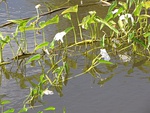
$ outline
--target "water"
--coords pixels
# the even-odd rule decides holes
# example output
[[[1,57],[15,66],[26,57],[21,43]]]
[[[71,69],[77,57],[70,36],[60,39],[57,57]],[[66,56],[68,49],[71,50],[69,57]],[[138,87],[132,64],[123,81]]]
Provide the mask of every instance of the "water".
[[[126,63],[119,59],[119,57],[114,55],[115,54],[110,53],[111,61],[116,64],[114,67],[101,65],[97,67],[101,77],[103,78],[109,78],[107,82],[102,82],[101,79],[95,79],[88,73],[78,77],[69,80],[67,86],[63,86],[63,95],[61,98],[55,90],[54,95],[44,96],[44,103],[45,103],[43,107],[35,108],[34,110],[30,109],[28,113],[38,113],[36,112],[50,106],[56,107],[56,113],[62,113],[63,108],[66,108],[67,113],[150,113],[150,109],[149,107],[150,101],[150,97],[148,96],[150,92],[150,78],[149,80],[150,66],[149,68],[150,63],[148,59],[142,58],[137,58],[132,57],[132,61],[130,63]],[[3,67],[1,75],[0,74],[1,80],[0,95],[4,95],[3,99],[10,100],[12,104],[9,104],[4,108],[7,109],[12,107],[18,110],[22,107],[22,103],[24,99],[25,99],[29,92],[29,88],[26,88],[26,86],[30,86],[33,84],[28,81],[35,81],[32,83],[37,83],[39,76],[41,73],[41,67],[32,67],[28,65],[26,66],[23,64],[26,62],[20,62],[19,69],[17,64],[13,65],[6,65],[7,68]],[[20,1],[15,0],[12,2],[11,0],[7,0],[8,10],[6,10],[6,4],[2,3],[0,5],[0,24],[5,23],[7,19],[15,19],[20,18],[29,17],[36,14],[35,5],[43,1],[37,0],[39,1],[19,0]],[[71,66],[71,74],[76,75],[83,71],[83,70],[89,63],[89,59],[92,58],[92,54],[89,54],[89,56],[73,56],[75,57],[69,56],[68,60],[76,63],[78,68],[74,68],[77,66]],[[100,5],[91,6],[80,8],[80,18],[86,16],[90,10],[96,10],[98,15],[101,15],[103,18],[107,12],[107,7],[103,7]],[[51,41],[53,37],[57,32],[62,30],[71,23],[60,23],[59,26],[51,26],[46,28],[45,31],[48,38],[45,40]],[[28,36],[29,46],[29,50],[32,51],[34,47],[33,44],[33,33],[29,33]],[[9,28],[8,26],[4,28],[0,28],[0,31],[6,34],[10,34],[14,31],[15,27]],[[9,47],[6,47],[4,53],[5,59],[12,58],[12,55],[10,51]],[[52,0],[51,4],[59,6],[61,4],[59,0]],[[38,42],[40,42],[42,36],[38,34]],[[77,48],[76,53],[81,53],[79,48]],[[42,8],[43,11],[48,10],[43,7]],[[56,14],[51,15],[45,18],[51,17]],[[73,55],[74,55],[74,50],[71,49]],[[47,69],[49,68],[46,64],[45,68]],[[17,46],[13,45],[17,50]],[[93,1],[89,0],[90,4]],[[75,2],[80,3],[80,0]],[[69,3],[74,5],[74,2]],[[137,64],[137,59],[140,61]],[[45,111],[44,113],[50,113]],[[84,3],[88,1],[83,1]],[[100,51],[98,49],[97,53]],[[104,71],[108,69],[108,71]],[[69,40],[72,41],[72,39]]]

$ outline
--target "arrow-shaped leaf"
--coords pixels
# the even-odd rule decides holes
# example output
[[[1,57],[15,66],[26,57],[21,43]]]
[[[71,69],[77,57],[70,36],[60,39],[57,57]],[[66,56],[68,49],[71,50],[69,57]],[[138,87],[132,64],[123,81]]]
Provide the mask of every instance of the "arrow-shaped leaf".
[[[33,61],[38,60],[42,57],[40,56],[42,55],[39,54],[35,55],[29,59],[26,63],[27,64]]]
[[[49,42],[44,42],[36,46],[37,47],[33,50],[37,50],[42,48],[46,46],[48,46]]]

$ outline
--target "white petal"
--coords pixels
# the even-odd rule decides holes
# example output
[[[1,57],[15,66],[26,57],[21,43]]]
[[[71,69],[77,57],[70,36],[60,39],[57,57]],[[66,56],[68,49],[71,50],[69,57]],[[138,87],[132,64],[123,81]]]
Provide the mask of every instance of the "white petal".
[[[39,4],[34,7],[37,9],[42,5]]]
[[[54,92],[47,89],[42,92],[46,95],[53,95],[54,93]]]
[[[114,9],[116,10],[112,11],[112,14],[116,14],[118,11],[118,9]]]
[[[106,49],[100,49],[100,54],[101,54],[103,59],[107,61],[111,60],[110,59],[110,57],[107,52]]]
[[[128,23],[127,19],[130,18],[133,25],[134,21],[134,19],[131,14],[124,14],[126,15],[121,15],[119,18],[119,20],[122,20],[120,21],[125,20],[126,23]]]
[[[63,38],[65,34],[66,36],[66,32],[62,31],[64,32],[60,32],[55,35],[54,39],[55,41],[59,41],[60,40],[63,44]]]
[[[119,20],[125,20],[125,15],[121,15],[119,18]]]
[[[133,14],[128,14],[124,15],[131,19],[131,22],[134,23],[134,19],[132,15]]]

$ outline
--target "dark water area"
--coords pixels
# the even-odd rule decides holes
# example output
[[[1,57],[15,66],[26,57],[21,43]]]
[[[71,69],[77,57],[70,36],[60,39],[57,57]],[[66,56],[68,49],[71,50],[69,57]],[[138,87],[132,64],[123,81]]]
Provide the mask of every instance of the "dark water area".
[[[75,77],[69,80],[66,86],[64,86],[62,91],[63,95],[62,98],[55,90],[53,95],[45,95],[43,99],[44,105],[41,107],[34,108],[29,110],[28,113],[36,113],[41,110],[49,106],[54,106],[56,109],[56,113],[63,113],[63,109],[65,108],[67,113],[150,113],[150,95],[150,62],[147,58],[143,57],[132,56],[131,61],[129,62],[123,62],[118,56],[111,53],[111,49],[108,47],[111,59],[111,61],[116,65],[110,66],[101,65],[97,67],[98,72],[103,79],[97,78],[92,77],[90,73],[87,73],[78,77]],[[25,65],[25,61],[21,62],[15,62],[6,66],[1,67],[0,80],[0,99],[9,100],[12,102],[3,108],[6,109],[14,107],[17,111],[22,108],[23,102],[29,93],[29,88],[26,87],[32,86],[32,83],[37,83],[42,72],[40,66]],[[12,0],[7,0],[6,3],[1,1],[0,8],[0,25],[8,21],[7,20],[31,17],[36,14],[35,5],[40,4],[42,5],[41,10],[43,12],[47,11],[47,4],[51,5],[51,7],[55,6],[59,6],[66,1],[54,0]],[[83,55],[78,56],[74,56],[74,54],[82,54],[82,48],[76,48],[76,50],[70,49],[73,56],[69,55],[68,59],[75,64],[71,68],[71,76],[75,76],[83,71],[89,63],[90,58],[95,54],[90,53],[89,56]],[[45,28],[46,41],[51,41],[56,33],[61,31],[71,25],[64,19],[59,25],[49,26]],[[108,7],[104,7],[100,4],[90,6],[86,7],[79,8],[79,17],[80,19],[87,15],[89,11],[94,10],[103,18],[107,13]],[[29,51],[32,51],[34,48],[33,32],[28,32],[27,36]],[[1,32],[5,35],[10,34],[15,31],[15,25],[8,27],[0,28],[0,32]],[[12,58],[12,54],[9,46],[6,46],[4,50],[4,59],[6,60]],[[80,0],[73,0],[68,5],[81,4]],[[89,3],[96,2],[99,0],[83,0],[83,3]],[[39,33],[37,40],[40,44],[42,35]],[[56,13],[60,14],[57,12],[49,16],[44,17],[47,19],[53,17]],[[12,43],[12,45],[17,52],[17,45]],[[49,65],[44,65],[45,69],[49,69]],[[74,40],[70,38],[69,42],[71,43]],[[51,112],[45,111],[43,113],[49,113]],[[83,32],[84,36],[88,33]],[[95,52],[99,53],[100,49]],[[70,33],[70,37],[73,35]]]

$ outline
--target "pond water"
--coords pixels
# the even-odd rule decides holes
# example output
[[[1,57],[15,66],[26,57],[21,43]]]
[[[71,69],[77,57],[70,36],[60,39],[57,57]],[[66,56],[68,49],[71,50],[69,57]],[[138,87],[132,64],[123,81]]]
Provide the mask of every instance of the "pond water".
[[[67,85],[63,87],[62,96],[60,96],[55,90],[53,95],[44,96],[44,106],[35,108],[29,110],[28,113],[36,113],[41,110],[49,106],[54,106],[56,109],[56,113],[62,113],[65,107],[67,113],[150,113],[150,95],[150,62],[147,58],[143,57],[132,56],[131,62],[124,62],[119,59],[118,55],[115,56],[110,50],[111,61],[116,65],[110,66],[101,65],[97,67],[97,71],[104,80],[95,78],[88,73],[72,79],[68,81]],[[37,82],[40,74],[41,74],[41,67],[35,66],[25,65],[25,61],[21,61],[19,62],[15,62],[6,66],[1,66],[0,85],[0,99],[10,100],[12,102],[6,106],[5,105],[5,110],[12,107],[18,110],[22,107],[24,100],[29,93],[29,88],[26,88],[26,86],[30,86],[34,83],[31,81]],[[44,5],[48,4],[58,6],[65,2],[64,1],[56,0],[18,0],[7,0],[7,4],[1,1],[0,8],[0,25],[7,21],[5,20],[22,18],[29,17],[36,15],[35,5],[40,3],[43,7],[41,8],[44,13],[47,9]],[[78,74],[84,70],[89,64],[91,58],[95,55],[101,51],[96,49],[95,53],[91,53],[88,55],[75,55],[74,53],[78,54],[82,54],[84,49],[77,47],[76,50],[70,49],[72,52],[72,56],[70,55],[67,60],[71,62],[71,75],[74,76]],[[82,7],[79,12],[80,19],[87,15],[89,11],[94,10],[102,17],[105,17],[108,7],[104,7],[99,4],[86,7]],[[45,29],[46,40],[51,41],[56,33],[62,30],[69,25],[65,20],[57,26],[50,26]],[[34,47],[33,44],[34,43],[33,38],[34,37],[32,32],[28,32],[27,36],[29,51],[32,51]],[[11,34],[15,29],[14,25],[9,27],[0,28],[0,31],[4,34]],[[6,46],[4,53],[4,59],[8,60],[12,58],[12,54],[10,48]],[[97,2],[97,0],[84,0],[83,3],[88,3]],[[68,4],[73,4],[80,3],[80,0],[74,0]],[[40,33],[37,39],[38,43],[42,41]],[[17,51],[17,46],[14,44],[11,45],[15,48],[14,51]],[[46,18],[52,17],[56,14],[52,14],[45,17]],[[49,65],[44,65],[45,69],[49,69]],[[50,113],[45,111],[44,113]],[[71,43],[72,39],[69,40]],[[70,38],[72,35],[70,33]],[[105,78],[107,79],[105,82]]]

